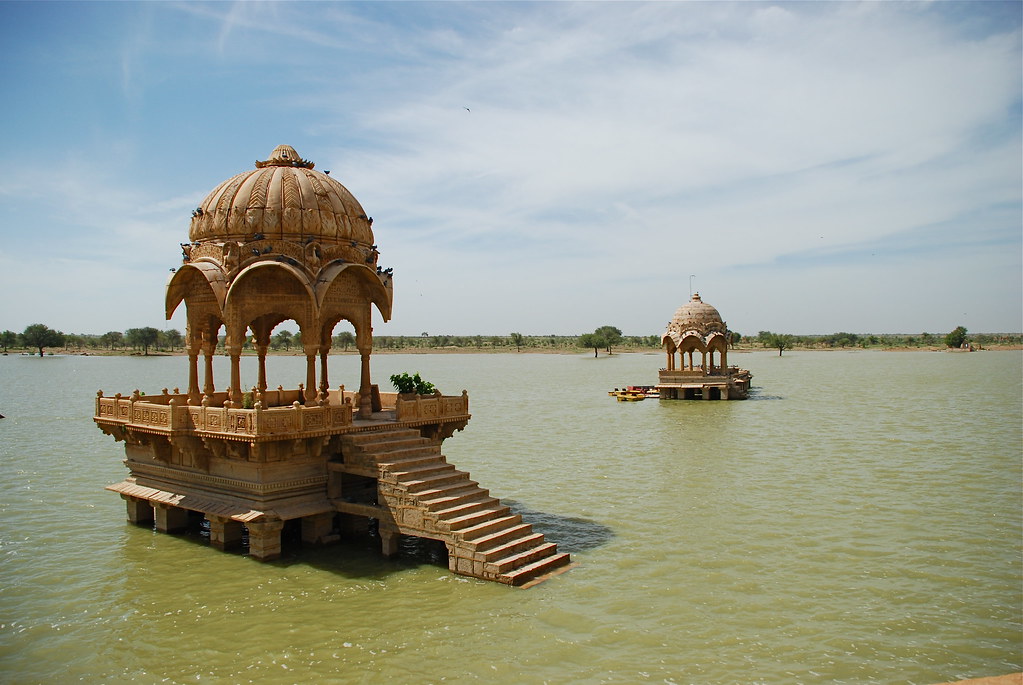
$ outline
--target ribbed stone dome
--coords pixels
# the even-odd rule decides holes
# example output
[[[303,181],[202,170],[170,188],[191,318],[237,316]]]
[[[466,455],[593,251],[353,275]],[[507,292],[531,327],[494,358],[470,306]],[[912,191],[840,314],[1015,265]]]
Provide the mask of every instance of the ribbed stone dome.
[[[705,334],[709,332],[718,331],[724,332],[725,324],[716,308],[702,301],[698,293],[694,293],[690,301],[679,308],[674,315],[671,324],[677,326],[676,330],[683,331],[693,330]]]
[[[192,242],[274,240],[306,242],[311,239],[326,244],[354,241],[364,246],[373,246],[372,220],[367,217],[361,205],[345,187],[325,173],[314,170],[313,162],[303,159],[291,146],[279,145],[266,161],[256,161],[255,169],[236,175],[217,186],[193,213],[189,236]]]

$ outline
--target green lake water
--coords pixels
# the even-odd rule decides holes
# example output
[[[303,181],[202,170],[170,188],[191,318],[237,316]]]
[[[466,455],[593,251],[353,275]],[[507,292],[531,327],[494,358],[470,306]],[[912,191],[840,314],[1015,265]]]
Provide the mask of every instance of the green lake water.
[[[418,371],[447,394],[469,390],[472,421],[443,444],[446,457],[574,556],[575,568],[526,591],[453,575],[433,552],[410,543],[398,560],[384,560],[371,544],[354,542],[324,549],[290,549],[281,561],[261,564],[240,553],[218,553],[199,535],[171,536],[127,525],[122,499],[102,488],[124,478],[123,448],[91,423],[95,392],[158,391],[187,384],[185,358],[0,357],[0,520],[0,678],[6,683],[444,683],[933,683],[1023,671],[1023,352],[809,352],[730,354],[755,375],[749,401],[617,403],[606,391],[617,386],[654,383],[663,355],[376,355],[371,365],[381,388],[395,371]],[[304,382],[304,358],[273,357],[268,372],[270,385]],[[358,356],[331,357],[331,382],[357,386]],[[255,383],[255,360],[243,359],[243,382]],[[218,384],[227,382],[226,359],[217,358]]]

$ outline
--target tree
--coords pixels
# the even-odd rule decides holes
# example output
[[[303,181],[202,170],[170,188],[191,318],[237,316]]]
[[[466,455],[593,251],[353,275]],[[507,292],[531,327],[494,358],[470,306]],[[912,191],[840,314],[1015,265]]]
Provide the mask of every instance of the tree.
[[[283,346],[286,351],[290,351],[290,347],[293,343],[293,334],[287,330],[281,330],[272,337],[271,346],[278,349]]]
[[[4,353],[7,353],[9,347],[14,346],[17,342],[17,334],[9,330],[4,330],[0,335],[0,344],[3,348]]]
[[[770,347],[779,349],[779,356],[782,356],[783,350],[792,347],[794,340],[793,336],[788,334],[771,334]]]
[[[343,331],[334,337],[334,343],[339,346],[343,346],[344,351],[348,351],[350,346],[356,343],[356,339],[352,332],[348,331]]]
[[[115,331],[110,331],[100,336],[99,341],[101,344],[112,350],[114,346],[122,344],[124,336],[121,332]]]
[[[44,348],[49,347],[60,347],[64,342],[64,335],[57,331],[51,329],[43,324],[33,324],[28,326],[22,334],[22,339],[26,347],[38,349],[40,357],[44,356]]]
[[[600,348],[605,347],[605,343],[603,339],[595,333],[588,333],[579,336],[577,340],[579,346],[587,348],[593,347],[594,351],[594,357],[597,357]]]
[[[148,356],[148,349],[156,343],[160,335],[160,331],[153,327],[145,327],[143,328],[136,328],[128,329],[125,333],[126,340],[135,347],[142,347],[145,356]]]
[[[593,333],[603,339],[606,350],[608,354],[612,353],[612,347],[622,341],[622,331],[616,327],[607,325],[597,328]]]
[[[511,341],[515,344],[517,351],[520,351],[523,341],[524,336],[520,333],[514,332],[510,334]]]
[[[945,343],[948,348],[961,348],[966,341],[967,335],[967,330],[964,326],[959,326],[945,336]]]
[[[165,331],[160,331],[159,341],[172,351],[176,348],[181,346],[182,344],[183,337],[180,331],[176,329],[169,329]]]

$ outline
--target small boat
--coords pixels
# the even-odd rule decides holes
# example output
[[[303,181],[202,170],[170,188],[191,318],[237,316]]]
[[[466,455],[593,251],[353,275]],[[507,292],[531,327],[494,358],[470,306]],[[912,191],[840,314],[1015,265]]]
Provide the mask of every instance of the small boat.
[[[646,399],[646,391],[629,389],[613,392],[614,395],[618,401],[640,401]]]

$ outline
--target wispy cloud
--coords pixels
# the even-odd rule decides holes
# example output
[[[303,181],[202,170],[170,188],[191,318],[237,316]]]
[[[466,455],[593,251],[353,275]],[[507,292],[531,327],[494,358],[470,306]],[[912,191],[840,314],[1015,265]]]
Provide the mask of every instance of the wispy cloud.
[[[847,295],[869,280],[889,287],[935,277],[955,253],[969,282],[979,282],[994,260],[1012,270],[1011,254],[1020,252],[1021,152],[1021,19],[1011,4],[514,3],[216,4],[159,5],[124,51],[129,87],[138,91],[138,113],[125,137],[120,169],[107,162],[90,174],[90,185],[117,188],[104,207],[81,207],[113,214],[141,200],[149,209],[122,211],[109,229],[82,218],[80,231],[120,230],[127,245],[166,239],[165,255],[187,231],[187,203],[280,143],[291,143],[352,190],[375,221],[384,261],[396,268],[396,317],[387,330],[471,332],[575,332],[610,321],[633,333],[654,333],[688,294],[688,275],[696,272],[703,293],[740,329],[816,330],[834,316],[846,330],[896,329],[901,315],[908,329],[954,327],[936,300],[960,295],[940,289],[915,293],[915,307],[864,310]],[[780,301],[763,283],[798,289],[797,275],[829,270],[827,303]],[[1023,327],[1018,281],[986,309],[986,328]],[[159,160],[159,173],[139,174],[142,159]],[[94,190],[68,189],[69,204]],[[121,132],[101,131],[100,144]]]

